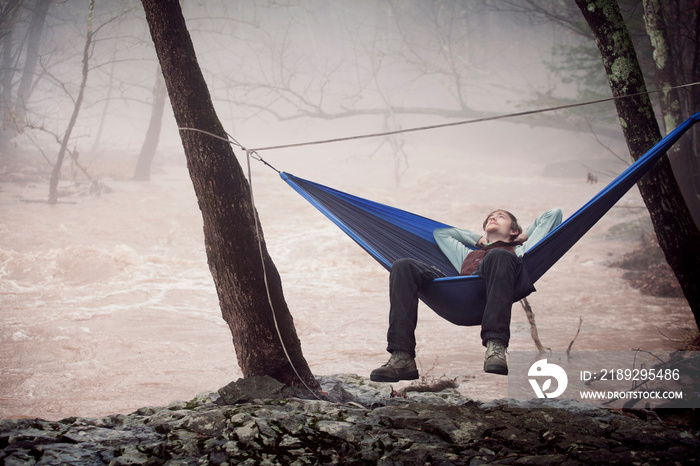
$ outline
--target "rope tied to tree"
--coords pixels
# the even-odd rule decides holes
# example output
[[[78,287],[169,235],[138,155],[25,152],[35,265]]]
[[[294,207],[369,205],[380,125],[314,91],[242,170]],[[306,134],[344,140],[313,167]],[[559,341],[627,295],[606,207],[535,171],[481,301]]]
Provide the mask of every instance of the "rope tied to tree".
[[[315,391],[311,389],[301,376],[293,362],[284,343],[280,328],[278,322],[270,291],[262,244],[262,236],[260,232],[258,214],[255,205],[253,190],[252,174],[250,160],[252,158],[261,161],[274,169],[274,168],[266,162],[251,150],[245,150],[246,155],[248,179],[250,188],[250,199],[253,210],[254,220],[259,253],[262,266],[264,283],[266,291],[267,297],[276,331],[282,348],[286,358],[294,372],[299,380],[317,399],[322,400],[318,396]]]

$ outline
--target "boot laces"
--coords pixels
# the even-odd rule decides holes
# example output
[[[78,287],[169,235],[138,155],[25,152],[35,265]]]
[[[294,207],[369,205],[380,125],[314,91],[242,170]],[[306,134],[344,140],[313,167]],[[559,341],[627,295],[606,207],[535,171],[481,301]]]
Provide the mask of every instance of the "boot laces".
[[[407,353],[397,351],[397,352],[392,353],[390,359],[385,365],[393,368],[405,366],[410,362],[411,358]]]
[[[505,354],[506,350],[504,346],[500,343],[496,341],[490,341],[488,347],[488,356],[494,356],[500,358],[505,358]]]

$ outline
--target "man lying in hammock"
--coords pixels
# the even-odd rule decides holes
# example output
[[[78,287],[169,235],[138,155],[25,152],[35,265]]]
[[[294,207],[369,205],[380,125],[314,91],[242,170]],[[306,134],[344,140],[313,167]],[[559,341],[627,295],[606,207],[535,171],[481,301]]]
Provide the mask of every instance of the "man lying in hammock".
[[[483,224],[484,234],[455,228],[437,228],[433,234],[439,247],[461,275],[479,275],[486,280],[486,304],[481,326],[482,344],[486,347],[484,372],[507,375],[508,369],[505,353],[509,343],[510,333],[511,308],[514,296],[524,296],[535,289],[522,271],[522,255],[562,222],[562,213],[560,209],[553,209],[541,215],[523,232],[513,214],[504,210],[497,210],[488,215]],[[391,353],[390,361],[371,372],[370,380],[382,382],[396,382],[400,380],[413,380],[419,377],[415,361],[415,331],[417,322],[418,288],[429,281],[446,276],[441,271],[425,263],[409,258],[397,260],[392,266],[390,277],[390,307],[387,351]],[[522,289],[529,290],[520,295]]]

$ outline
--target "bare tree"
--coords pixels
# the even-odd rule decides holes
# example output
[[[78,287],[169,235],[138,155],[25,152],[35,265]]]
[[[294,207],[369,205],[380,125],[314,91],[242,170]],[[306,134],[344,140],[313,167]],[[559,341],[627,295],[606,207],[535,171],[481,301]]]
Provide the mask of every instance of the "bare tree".
[[[88,76],[89,67],[88,67],[94,34],[92,24],[95,0],[90,0],[88,11],[88,21],[86,38],[82,58],[82,77],[77,98],[75,99],[72,113],[62,140],[57,159],[53,168],[50,181],[48,202],[52,205],[56,204],[58,199],[58,184],[62,166],[68,147],[72,132],[78,117],[82,104]]]
[[[218,294],[222,313],[231,331],[239,365],[245,377],[269,375],[286,384],[297,384],[302,381],[314,390],[320,388],[302,355],[301,346],[283,295],[280,277],[268,254],[250,194],[250,187],[229,143],[224,141],[225,133],[213,107],[209,91],[199,66],[178,0],[142,0],[143,5],[176,120],[178,124],[190,174],[203,218],[206,250],[210,268]],[[198,131],[184,130],[192,127]]]
[[[35,73],[39,56],[39,48],[47,14],[53,0],[37,0],[34,9],[29,27],[26,54],[22,73],[22,77],[18,88],[15,109],[16,118],[20,127],[24,121],[26,112],[25,106],[29,99],[32,87],[35,80]]]
[[[593,33],[607,74],[610,87],[614,96],[618,115],[631,155],[635,160],[641,156],[661,138],[661,134],[631,38],[628,33],[616,0],[593,1],[587,0],[575,0]],[[674,176],[668,157],[663,157],[638,184],[643,199],[649,211],[658,240],[667,260],[678,280],[699,327],[700,321],[700,231],[694,221]]]
[[[290,21],[280,24],[275,13],[283,6],[275,5],[271,14],[261,7],[252,14],[256,21],[243,22],[235,33],[240,35],[241,53],[232,58],[239,60],[238,73],[219,77],[231,91],[224,97],[236,106],[254,113],[268,113],[281,121],[309,117],[329,120],[359,116],[380,116],[390,121],[399,115],[428,115],[449,118],[472,118],[498,115],[498,112],[483,105],[483,96],[493,92],[494,86],[501,86],[505,92],[515,81],[507,79],[508,69],[494,65],[494,60],[506,49],[516,50],[518,45],[508,40],[494,41],[483,38],[488,32],[508,24],[509,19],[485,8],[486,1],[392,1],[377,3],[322,2],[317,10],[304,3],[286,6],[285,15]],[[317,28],[324,33],[327,43],[314,43]],[[333,32],[324,30],[325,24],[333,24]]]
[[[151,173],[151,165],[157,149],[161,130],[166,98],[167,94],[160,67],[157,70],[156,82],[153,91],[153,100],[151,110],[151,116],[146,134],[133,176],[134,180],[139,181],[149,181]]]
[[[13,27],[15,20],[18,7],[21,1],[15,0],[14,4],[2,4],[2,11],[0,11],[0,50],[1,54],[0,61],[0,114],[2,117],[0,129],[0,144],[4,141],[3,135],[6,128],[10,113],[9,104],[12,94],[12,66],[13,58],[12,49]]]
[[[7,34],[11,32],[13,23],[20,7],[22,6],[23,0],[2,0],[0,3],[0,39],[4,38]]]
[[[0,114],[2,118],[0,130],[0,145],[4,144],[9,137],[5,134],[14,134],[14,130],[17,126],[13,104],[13,94],[14,78],[17,68],[16,64],[19,54],[19,47],[15,48],[15,40],[17,24],[19,20],[23,0],[9,0],[0,2],[0,44],[1,48],[0,69]],[[13,129],[8,131],[8,127]]]

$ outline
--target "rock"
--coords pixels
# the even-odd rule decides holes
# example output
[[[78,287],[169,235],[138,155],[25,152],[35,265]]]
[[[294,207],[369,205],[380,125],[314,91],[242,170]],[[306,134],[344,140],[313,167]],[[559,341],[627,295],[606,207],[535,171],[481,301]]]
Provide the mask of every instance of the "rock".
[[[318,378],[326,394],[286,387],[271,379],[239,380],[216,392],[199,395],[189,402],[175,402],[165,407],[144,407],[129,415],[113,415],[98,419],[70,418],[54,422],[32,419],[0,420],[0,464],[108,464],[119,465],[192,464],[448,464],[457,465],[494,463],[503,464],[695,464],[700,443],[697,425],[668,425],[657,416],[640,417],[569,400],[533,400],[526,402],[503,400],[481,403],[461,397],[456,390],[428,394],[409,392],[405,398],[392,397],[391,387],[386,384],[375,384],[359,376],[339,375]]]
[[[233,382],[218,390],[218,393],[225,404],[231,405],[244,402],[249,402],[257,399],[278,398],[286,386],[273,378],[268,376],[262,377],[254,377],[246,378]]]

